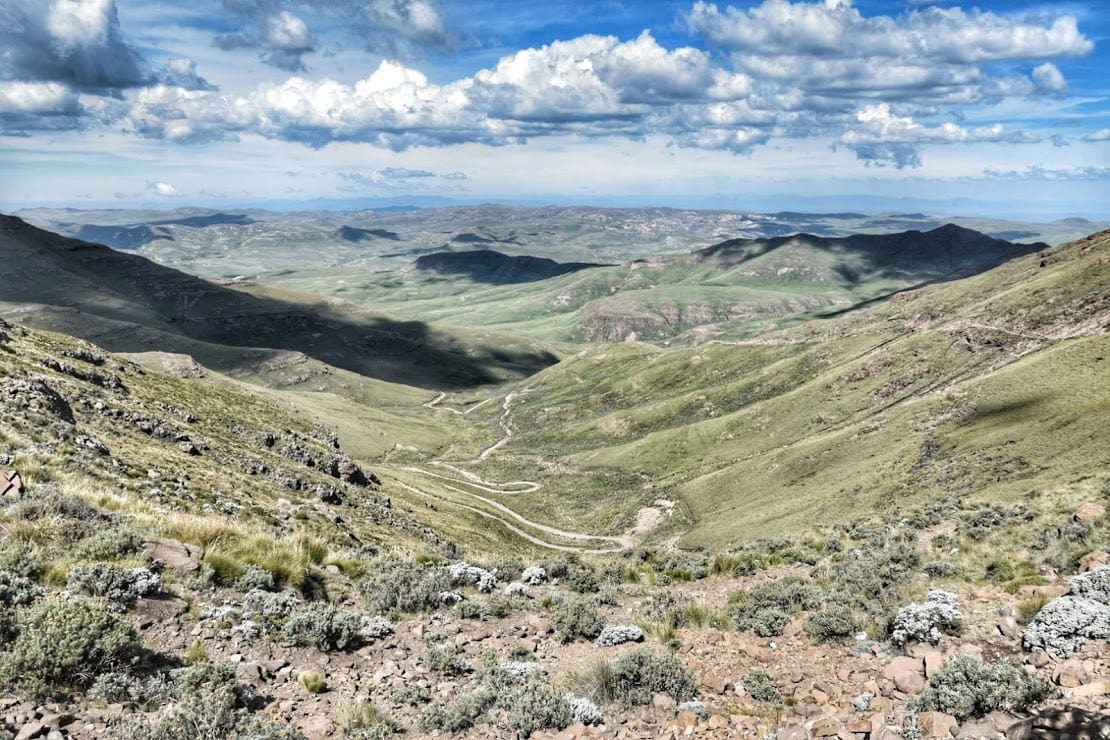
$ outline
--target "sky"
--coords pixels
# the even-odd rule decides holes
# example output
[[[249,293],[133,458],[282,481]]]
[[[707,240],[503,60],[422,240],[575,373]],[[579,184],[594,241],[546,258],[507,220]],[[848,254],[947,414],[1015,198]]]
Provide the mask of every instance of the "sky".
[[[684,206],[749,210],[904,210],[1045,220],[1073,216],[1110,220],[1110,0],[980,0],[759,0],[755,2],[563,0],[0,0],[0,210],[34,207],[354,207],[411,202]]]

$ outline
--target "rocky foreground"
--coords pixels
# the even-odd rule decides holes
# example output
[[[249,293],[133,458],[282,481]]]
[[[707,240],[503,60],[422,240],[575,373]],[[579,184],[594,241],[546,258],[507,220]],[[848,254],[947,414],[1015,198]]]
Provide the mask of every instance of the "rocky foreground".
[[[502,594],[506,608],[500,614],[475,614],[455,607],[379,623],[375,635],[354,651],[300,647],[265,631],[265,606],[285,598],[273,592],[191,588],[203,567],[200,550],[169,539],[146,542],[146,551],[168,585],[161,594],[136,600],[124,615],[147,647],[170,662],[227,664],[259,714],[311,737],[386,737],[402,731],[411,737],[511,737],[519,735],[506,711],[492,708],[464,728],[432,727],[428,707],[458,705],[496,670],[545,674],[551,685],[573,687],[582,694],[593,666],[645,648],[663,656],[672,653],[696,681],[696,701],[653,690],[641,706],[631,706],[621,697],[590,703],[594,709],[561,729],[535,729],[532,738],[774,737],[778,740],[883,740],[929,738],[1069,738],[1098,740],[1110,737],[1110,653],[1106,639],[1083,640],[1066,658],[1053,642],[1046,650],[1027,651],[1030,626],[1018,624],[1021,601],[1041,596],[1051,600],[1069,592],[1066,576],[1010,594],[990,585],[959,590],[960,634],[933,634],[937,641],[903,636],[904,646],[867,628],[838,644],[817,644],[803,617],[794,617],[771,638],[714,624],[730,593],[793,577],[807,578],[807,566],[778,567],[744,578],[712,576],[689,583],[665,585],[622,584],[599,600],[598,613],[614,639],[570,638],[566,621],[553,606],[571,597],[564,583],[524,571],[530,585],[483,582],[483,568],[455,566],[465,586],[453,594],[476,604],[482,598],[475,589]],[[1016,657],[1025,672],[1051,685],[1047,699],[1034,706],[958,717],[944,711],[916,711],[913,702],[961,655],[989,661]],[[128,718],[165,716],[159,701],[129,702],[100,689],[100,698],[38,703],[10,695],[0,700],[0,720],[17,739],[122,736]],[[632,625],[663,595],[697,605],[708,624],[644,631]],[[1090,583],[1110,585],[1110,551],[1095,550],[1082,560]],[[138,737],[186,737],[165,731]],[[338,568],[330,566],[329,578],[343,580]]]

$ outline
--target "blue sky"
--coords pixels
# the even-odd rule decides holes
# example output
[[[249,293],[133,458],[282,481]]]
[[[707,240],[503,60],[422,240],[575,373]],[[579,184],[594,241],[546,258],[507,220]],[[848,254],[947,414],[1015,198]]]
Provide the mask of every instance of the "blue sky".
[[[42,205],[82,207],[368,203],[391,200],[682,205],[750,209],[827,207],[1052,218],[1073,215],[1110,219],[1110,6],[1103,2],[865,0],[654,1],[294,0],[0,0],[0,209]]]

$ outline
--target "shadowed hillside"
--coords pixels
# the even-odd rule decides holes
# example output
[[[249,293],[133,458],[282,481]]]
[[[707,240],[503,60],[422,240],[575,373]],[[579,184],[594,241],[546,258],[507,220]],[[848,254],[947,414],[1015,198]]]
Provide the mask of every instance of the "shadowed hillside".
[[[440,252],[419,257],[414,262],[413,266],[418,271],[435,275],[455,275],[464,276],[476,282],[499,285],[539,281],[558,276],[604,265],[596,263],[560,263],[550,259],[527,256],[511,256],[490,250],[476,250],[463,252]]]
[[[155,349],[196,353],[198,361],[227,370],[233,369],[241,353],[227,348],[261,348],[299,352],[328,364],[374,378],[429,388],[471,387],[526,376],[556,361],[554,357],[536,344],[509,338],[471,340],[437,330],[420,321],[399,321],[343,304],[298,296],[250,292],[202,280],[133,255],[44,232],[12,217],[0,217],[0,246],[6,259],[0,267],[0,300],[10,304],[33,304],[50,307],[38,313],[21,313],[20,321],[53,329],[56,310],[70,309],[64,330],[81,337],[92,337],[111,351],[140,351]],[[104,322],[125,322],[135,328],[104,334]]]

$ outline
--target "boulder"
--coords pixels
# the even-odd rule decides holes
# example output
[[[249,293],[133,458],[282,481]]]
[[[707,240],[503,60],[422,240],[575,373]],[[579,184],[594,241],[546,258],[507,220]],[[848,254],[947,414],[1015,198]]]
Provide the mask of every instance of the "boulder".
[[[191,575],[199,570],[203,554],[199,547],[172,539],[162,538],[156,538],[144,542],[143,546],[152,563],[164,569],[169,569],[180,575]]]

